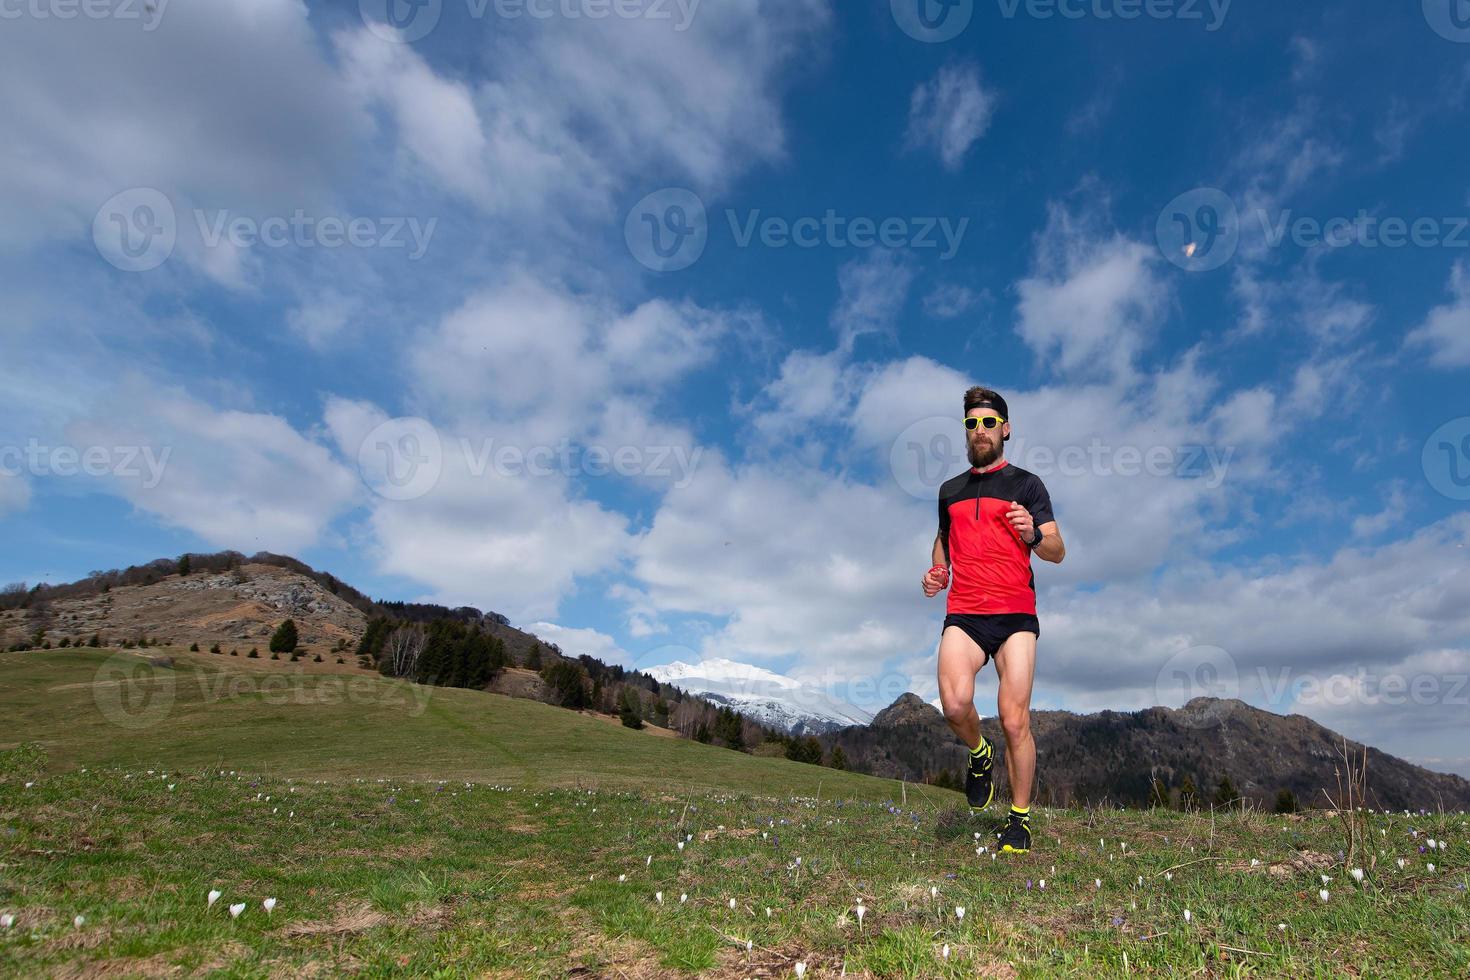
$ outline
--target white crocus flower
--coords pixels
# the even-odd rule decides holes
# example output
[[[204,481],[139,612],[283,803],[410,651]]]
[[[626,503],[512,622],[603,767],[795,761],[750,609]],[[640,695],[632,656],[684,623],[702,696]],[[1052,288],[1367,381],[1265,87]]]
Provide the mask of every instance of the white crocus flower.
[[[1183,913],[1185,921],[1189,923],[1192,917],[1191,909],[1185,908]]]
[[[1364,878],[1364,871],[1360,868],[1353,868],[1350,873],[1356,882],[1361,883]]]
[[[800,979],[806,971],[806,964],[803,962],[797,962],[794,967],[795,971],[795,975]]]
[[[655,898],[658,903],[661,904],[663,903],[663,892],[658,890],[655,894]]]
[[[218,890],[211,890],[207,896],[207,907],[212,907],[215,902],[220,898],[222,893]]]
[[[955,906],[955,914],[959,920],[963,920],[965,916],[966,909],[962,906]]]
[[[277,899],[273,897],[267,897],[262,903],[264,910],[269,914],[273,912],[273,910],[277,903]]]
[[[1330,896],[1329,890],[1325,888],[1319,890],[1319,896],[1320,900],[1325,902],[1329,900]]]
[[[86,921],[84,916],[78,915],[74,917],[73,923],[76,928],[82,927]]]
[[[947,943],[943,945],[942,954],[942,958],[947,960],[950,954],[950,948]]]

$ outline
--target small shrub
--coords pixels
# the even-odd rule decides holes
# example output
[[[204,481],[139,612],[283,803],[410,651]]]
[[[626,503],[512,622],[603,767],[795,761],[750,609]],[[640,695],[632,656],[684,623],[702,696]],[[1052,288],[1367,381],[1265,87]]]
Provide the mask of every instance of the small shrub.
[[[191,644],[189,648],[190,652],[199,652],[199,646],[197,642]]]
[[[217,642],[211,646],[209,653],[218,655],[222,653],[221,647]]]
[[[252,647],[247,656],[249,658],[258,659],[260,656],[259,652],[257,648]]]
[[[323,662],[322,656],[318,653],[313,658],[314,662],[319,663]]]

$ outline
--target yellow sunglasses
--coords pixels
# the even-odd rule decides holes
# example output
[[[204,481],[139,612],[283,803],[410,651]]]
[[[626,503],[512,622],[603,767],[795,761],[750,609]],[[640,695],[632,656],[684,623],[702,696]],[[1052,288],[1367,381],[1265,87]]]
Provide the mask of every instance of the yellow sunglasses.
[[[966,430],[975,430],[979,425],[983,424],[988,431],[996,428],[1007,420],[998,416],[992,415],[979,417],[968,416],[963,420]]]

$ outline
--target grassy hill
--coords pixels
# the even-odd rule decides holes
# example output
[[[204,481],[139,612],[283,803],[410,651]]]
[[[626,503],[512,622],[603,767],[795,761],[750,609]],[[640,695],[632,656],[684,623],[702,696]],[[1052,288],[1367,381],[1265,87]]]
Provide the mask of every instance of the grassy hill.
[[[807,976],[1023,976],[1155,974],[1457,976],[1470,974],[1469,846],[1464,814],[1368,815],[1360,884],[1337,853],[1346,846],[1336,817],[1035,809],[1036,850],[1024,857],[989,853],[991,817],[971,818],[958,795],[627,730],[603,719],[480,692],[419,688],[324,665],[176,653],[171,670],[129,652],[57,650],[0,656],[0,863],[0,974],[412,974],[518,976],[791,976],[802,962]]]

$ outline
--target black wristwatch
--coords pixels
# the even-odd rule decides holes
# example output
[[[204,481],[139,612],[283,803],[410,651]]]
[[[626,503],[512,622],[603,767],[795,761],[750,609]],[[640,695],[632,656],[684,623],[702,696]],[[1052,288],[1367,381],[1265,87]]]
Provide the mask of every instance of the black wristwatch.
[[[1034,527],[1035,535],[1034,540],[1025,542],[1028,548],[1034,549],[1038,545],[1040,544],[1044,537],[1044,534],[1040,531],[1039,527]]]

